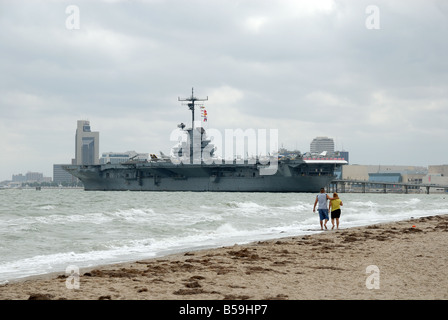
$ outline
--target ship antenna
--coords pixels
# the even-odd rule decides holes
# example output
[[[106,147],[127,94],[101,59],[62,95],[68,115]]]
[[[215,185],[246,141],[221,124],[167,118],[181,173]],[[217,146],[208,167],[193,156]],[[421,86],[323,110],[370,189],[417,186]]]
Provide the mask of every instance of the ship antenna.
[[[187,104],[192,113],[192,129],[194,129],[194,121],[195,105],[195,101],[207,101],[208,99],[208,95],[206,99],[201,99],[194,97],[194,88],[192,88],[192,90],[191,97],[187,98],[182,98],[178,97],[178,101],[185,101],[190,102]]]

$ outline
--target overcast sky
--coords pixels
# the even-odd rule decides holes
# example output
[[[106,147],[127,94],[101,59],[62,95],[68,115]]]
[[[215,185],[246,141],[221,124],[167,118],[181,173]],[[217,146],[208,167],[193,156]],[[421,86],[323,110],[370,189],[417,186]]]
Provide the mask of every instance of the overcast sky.
[[[385,1],[379,0],[314,0],[238,1],[234,0],[62,1],[0,1],[0,180],[11,179],[11,175],[35,170],[51,177],[53,163],[69,163],[74,156],[76,121],[82,119],[90,120],[92,131],[100,131],[100,152],[133,150],[148,153],[169,152],[173,144],[169,135],[179,122],[190,123],[190,112],[176,98],[189,96],[193,86],[197,97],[207,97],[208,127],[219,129],[278,129],[280,146],[307,152],[314,137],[327,136],[334,139],[336,149],[349,151],[351,164],[416,165],[448,164],[448,0],[410,0]],[[79,30],[75,20],[75,11],[67,10],[71,4],[79,8]]]

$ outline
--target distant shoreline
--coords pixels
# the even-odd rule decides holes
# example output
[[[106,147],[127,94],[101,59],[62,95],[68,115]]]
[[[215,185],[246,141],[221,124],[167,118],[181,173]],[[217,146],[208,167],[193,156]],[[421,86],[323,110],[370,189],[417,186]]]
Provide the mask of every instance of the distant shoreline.
[[[406,193],[400,190],[389,190],[385,193],[381,190],[377,189],[367,190],[364,192],[358,190],[354,190],[342,192],[343,191],[338,191],[339,194],[397,194],[406,194]],[[60,187],[56,186],[54,187],[44,186],[40,186],[40,190],[61,190],[71,189],[80,190],[84,190],[84,187],[66,187],[64,186]],[[0,190],[35,190],[39,187],[1,187],[0,185]],[[443,190],[434,190],[429,193],[432,194],[446,194],[448,197],[448,193]],[[419,190],[410,190],[407,194],[427,194],[423,191]],[[187,191],[134,191],[137,192],[189,192]],[[113,191],[99,191],[102,192],[115,192]],[[329,194],[334,191],[328,191]],[[290,193],[295,193],[294,191]],[[88,192],[90,191],[85,191]]]
[[[35,187],[0,187],[0,190],[36,190],[37,187],[40,187],[42,190],[45,189],[59,190],[60,189],[79,189],[83,190],[85,188],[83,187],[72,187],[60,186],[62,187],[57,186],[51,187],[53,186],[39,186]]]

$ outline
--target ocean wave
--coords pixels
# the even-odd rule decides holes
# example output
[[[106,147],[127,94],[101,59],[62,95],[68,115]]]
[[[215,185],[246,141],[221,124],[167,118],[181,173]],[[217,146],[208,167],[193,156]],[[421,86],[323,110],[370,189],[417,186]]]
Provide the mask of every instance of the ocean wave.
[[[41,210],[54,210],[56,207],[53,205],[42,205],[44,206],[39,206],[38,209]]]
[[[128,209],[125,209],[104,213],[104,215],[112,219],[116,219],[121,220],[136,222],[148,221],[149,218],[154,216],[156,214],[154,210],[150,208],[132,208]]]

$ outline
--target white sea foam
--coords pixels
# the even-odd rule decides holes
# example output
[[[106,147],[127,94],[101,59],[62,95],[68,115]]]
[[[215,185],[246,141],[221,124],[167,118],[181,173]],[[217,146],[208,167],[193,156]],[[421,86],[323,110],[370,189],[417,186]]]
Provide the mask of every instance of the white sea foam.
[[[217,234],[224,234],[228,235],[230,234],[234,234],[238,232],[239,231],[235,228],[229,223],[225,223],[217,228],[215,232]]]
[[[55,206],[51,205],[45,205],[38,208],[40,210],[54,210],[55,208]]]

